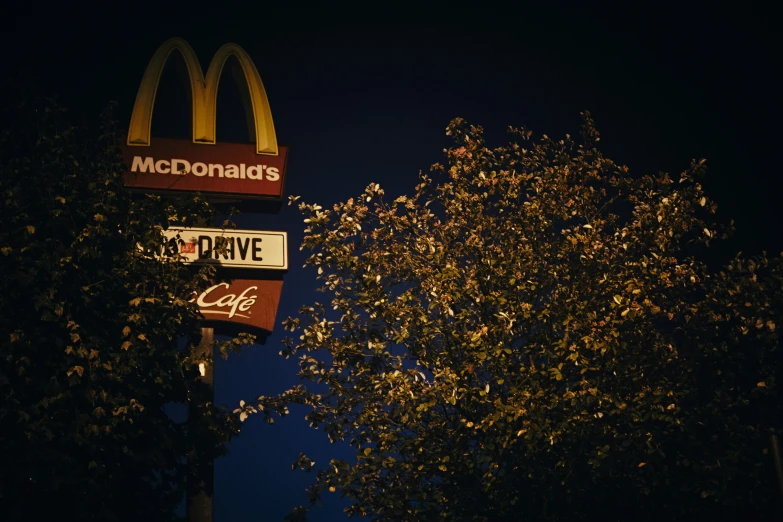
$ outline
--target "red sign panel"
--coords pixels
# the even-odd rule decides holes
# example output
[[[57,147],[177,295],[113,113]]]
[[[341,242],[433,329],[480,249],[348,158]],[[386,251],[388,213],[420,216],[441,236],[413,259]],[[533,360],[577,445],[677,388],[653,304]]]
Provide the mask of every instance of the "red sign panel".
[[[222,282],[210,287],[194,299],[206,321],[221,323],[236,323],[269,332],[273,330],[277,310],[282,289],[283,281],[277,280],[234,280],[230,282]]]
[[[157,192],[193,192],[249,198],[282,198],[288,148],[279,147],[277,156],[256,154],[256,144],[219,143],[213,144],[196,144],[189,140],[156,138],[147,146],[122,146],[122,155],[130,170],[125,175],[125,185],[134,189]]]

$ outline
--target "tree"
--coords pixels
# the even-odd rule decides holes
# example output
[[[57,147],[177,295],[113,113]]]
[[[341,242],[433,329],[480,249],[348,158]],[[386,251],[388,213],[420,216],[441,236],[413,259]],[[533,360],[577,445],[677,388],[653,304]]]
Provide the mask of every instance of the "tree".
[[[214,269],[190,270],[174,257],[166,261],[149,253],[162,251],[162,229],[174,222],[187,225],[209,219],[212,211],[201,197],[165,200],[155,196],[131,197],[122,184],[123,166],[108,112],[100,121],[73,125],[55,102],[25,102],[6,110],[0,142],[0,294],[2,301],[0,351],[0,446],[4,449],[0,473],[0,519],[9,521],[38,520],[172,520],[189,476],[200,476],[197,464],[223,453],[226,441],[237,431],[238,420],[216,408],[198,380],[198,360],[192,350],[200,341],[198,308],[188,298],[206,285]],[[190,401],[195,413],[187,423],[175,423],[165,412],[166,404]]]
[[[717,272],[700,260],[706,245],[731,231],[713,222],[716,206],[702,191],[705,160],[695,161],[679,176],[636,176],[598,151],[599,134],[586,113],[580,144],[571,138],[532,140],[529,129],[510,129],[511,142],[495,149],[486,147],[481,129],[456,119],[446,129],[455,142],[447,152],[447,166],[435,165],[411,193],[388,202],[381,187],[372,183],[361,196],[325,210],[316,204],[299,204],[307,225],[303,246],[327,297],[284,323],[299,339],[286,339],[281,355],[299,358],[300,376],[325,392],[300,385],[276,397],[259,397],[255,407],[271,420],[293,402],[310,406],[306,418],[334,442],[346,441],[357,451],[354,463],[334,460],[321,470],[309,491],[311,505],[327,492],[339,492],[349,500],[348,514],[395,521],[448,520],[681,520],[762,516],[778,499],[769,434],[780,432],[780,348],[776,325],[780,323],[781,259],[737,257]],[[293,466],[316,469],[304,453]],[[297,508],[290,518],[304,520],[308,508]]]

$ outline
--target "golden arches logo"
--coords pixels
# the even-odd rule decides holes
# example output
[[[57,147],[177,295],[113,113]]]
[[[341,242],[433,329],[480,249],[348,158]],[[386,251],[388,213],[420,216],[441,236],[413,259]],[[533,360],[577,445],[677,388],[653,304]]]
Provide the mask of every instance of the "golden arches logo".
[[[275,131],[268,99],[260,76],[254,64],[244,49],[235,44],[225,44],[219,48],[210,63],[205,77],[200,64],[193,50],[187,42],[180,38],[172,38],[162,44],[154,54],[145,71],[138,92],[131,117],[127,143],[130,146],[149,146],[154,103],[160,79],[165,65],[172,52],[176,50],[181,54],[185,63],[191,86],[193,143],[200,144],[216,144],[216,124],[217,94],[220,77],[228,58],[235,56],[242,70],[247,87],[245,99],[245,109],[249,118],[252,114],[253,124],[248,127],[255,134],[256,154],[278,156],[278,148]]]

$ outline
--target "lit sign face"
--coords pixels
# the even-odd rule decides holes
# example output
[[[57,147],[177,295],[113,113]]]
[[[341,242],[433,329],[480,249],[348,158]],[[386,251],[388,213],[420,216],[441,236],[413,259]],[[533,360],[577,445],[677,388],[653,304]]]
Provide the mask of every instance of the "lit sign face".
[[[131,169],[125,176],[125,185],[138,190],[165,192],[194,192],[241,197],[245,199],[262,198],[280,198],[283,191],[287,153],[287,149],[278,146],[270,108],[263,84],[255,66],[245,51],[235,44],[224,44],[217,52],[211,62],[205,76],[192,48],[182,39],[174,38],[163,43],[153,56],[143,76],[132,114],[126,146],[122,148],[123,158]],[[169,56],[177,50],[184,60],[190,81],[192,105],[192,140],[166,139],[151,139],[152,112],[159,81]],[[216,142],[216,115],[217,93],[220,77],[227,60],[234,56],[243,72],[246,89],[242,89],[247,114],[252,117],[251,132],[256,144],[220,143]]]
[[[207,194],[234,196],[244,198],[278,198],[282,196],[287,155],[287,149],[280,147],[278,156],[257,155],[253,144],[220,143],[209,146],[195,145],[187,140],[157,138],[149,147],[123,147],[122,155],[130,170],[125,176],[125,185],[132,188],[158,192],[201,192]]]
[[[276,280],[235,280],[228,282],[222,282],[210,287],[199,295],[194,297],[190,302],[195,302],[207,322],[228,323],[235,323],[271,332],[273,328],[283,282]]]
[[[287,232],[281,232],[242,230],[228,230],[208,228],[170,228],[162,233],[168,240],[165,253],[169,255],[179,253],[185,264],[214,264],[222,267],[273,270],[288,270],[287,247]],[[226,251],[220,253],[224,246]]]

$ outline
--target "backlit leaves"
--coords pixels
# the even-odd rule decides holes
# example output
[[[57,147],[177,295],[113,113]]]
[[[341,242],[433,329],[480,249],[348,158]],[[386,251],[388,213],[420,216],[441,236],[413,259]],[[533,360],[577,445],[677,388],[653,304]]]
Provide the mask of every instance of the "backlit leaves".
[[[446,131],[455,141],[443,165],[435,165],[410,193],[387,202],[382,189],[373,183],[362,194],[328,210],[308,203],[298,204],[307,225],[303,243],[326,298],[282,323],[293,334],[280,354],[299,359],[300,377],[328,391],[315,395],[300,387],[278,397],[259,397],[258,407],[271,416],[292,402],[310,406],[307,418],[333,441],[347,441],[356,451],[356,462],[333,461],[320,471],[309,497],[314,503],[323,489],[339,489],[349,500],[348,514],[371,514],[379,520],[621,520],[628,513],[650,520],[715,517],[731,514],[730,505],[758,514],[775,498],[775,484],[759,455],[769,429],[779,429],[777,321],[781,310],[780,260],[736,258],[726,269],[715,273],[691,255],[692,247],[725,236],[731,229],[710,220],[715,208],[703,194],[704,161],[694,161],[681,175],[633,175],[594,148],[600,137],[586,114],[582,141],[534,139],[528,129],[511,129],[511,141],[503,147],[487,148],[481,129],[456,119]]]

